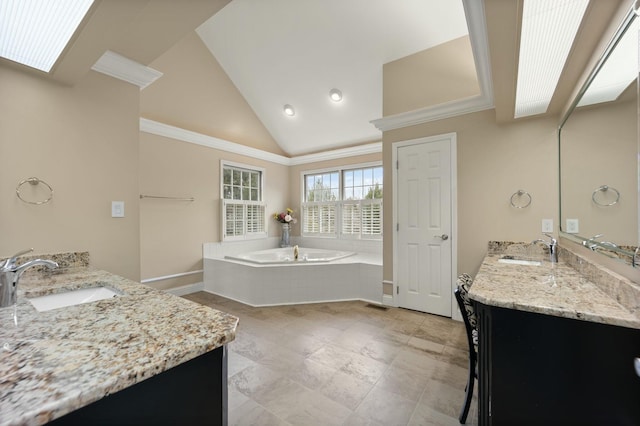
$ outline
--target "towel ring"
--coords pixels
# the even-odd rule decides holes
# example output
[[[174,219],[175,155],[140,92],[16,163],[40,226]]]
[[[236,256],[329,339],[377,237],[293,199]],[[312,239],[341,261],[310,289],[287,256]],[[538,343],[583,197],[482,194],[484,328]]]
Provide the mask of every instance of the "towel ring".
[[[607,185],[602,185],[594,190],[592,194],[592,199],[595,204],[602,206],[611,206],[617,204],[620,198],[620,192],[614,188]],[[605,193],[609,191],[610,190],[614,192],[615,192],[616,196],[615,200],[607,204],[597,201],[596,196],[599,192]]]
[[[21,181],[17,186],[16,191],[17,197],[22,201],[29,204],[40,205],[47,203],[52,200],[54,191],[50,185],[44,181],[36,177],[31,177]],[[48,189],[50,193],[48,198],[42,201],[29,201],[23,198],[20,192],[20,188],[26,183],[30,183],[29,184],[34,186],[40,184],[45,185]]]
[[[523,190],[518,190],[512,195],[510,199],[510,203],[512,207],[521,209],[527,207],[531,204],[532,200],[532,199],[531,195],[527,192]],[[517,198],[520,199],[524,196],[528,198],[527,202],[523,204],[518,205],[513,201]]]

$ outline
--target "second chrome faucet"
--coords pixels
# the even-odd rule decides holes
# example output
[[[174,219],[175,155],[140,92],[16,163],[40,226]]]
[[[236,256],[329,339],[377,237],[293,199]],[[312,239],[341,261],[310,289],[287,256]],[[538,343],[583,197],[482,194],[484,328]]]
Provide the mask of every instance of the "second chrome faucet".
[[[542,239],[537,239],[532,241],[531,244],[535,244],[540,243],[544,244],[549,250],[549,260],[554,263],[558,262],[558,244],[556,239],[551,235],[547,233],[543,234],[548,237],[549,241]]]

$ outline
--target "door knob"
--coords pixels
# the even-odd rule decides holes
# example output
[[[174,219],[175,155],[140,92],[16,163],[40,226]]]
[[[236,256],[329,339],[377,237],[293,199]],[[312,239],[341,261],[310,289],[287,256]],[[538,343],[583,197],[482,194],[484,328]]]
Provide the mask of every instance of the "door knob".
[[[435,238],[439,238],[443,240],[443,241],[448,239],[450,237],[446,234],[442,234],[442,235],[435,236]]]
[[[640,357],[636,357],[634,360],[634,365],[636,373],[640,378]]]

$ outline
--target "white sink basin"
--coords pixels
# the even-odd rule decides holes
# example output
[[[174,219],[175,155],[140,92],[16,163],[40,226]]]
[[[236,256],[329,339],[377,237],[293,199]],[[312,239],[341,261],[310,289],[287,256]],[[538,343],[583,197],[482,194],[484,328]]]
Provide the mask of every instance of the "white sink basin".
[[[535,266],[540,266],[542,262],[538,261],[527,260],[515,259],[502,258],[497,261],[501,263],[512,264],[522,265]]]
[[[121,296],[121,294],[107,287],[91,287],[59,293],[41,296],[28,299],[37,310],[41,312],[75,305],[88,303],[110,298]]]

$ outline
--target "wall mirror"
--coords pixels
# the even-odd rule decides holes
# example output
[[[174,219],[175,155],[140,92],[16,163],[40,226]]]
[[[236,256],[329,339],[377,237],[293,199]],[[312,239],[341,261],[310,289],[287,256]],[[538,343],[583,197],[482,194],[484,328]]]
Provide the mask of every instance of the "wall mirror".
[[[638,158],[638,31],[640,20],[631,8],[603,55],[589,75],[567,113],[562,119],[559,129],[560,177],[560,235],[605,256],[639,267],[640,255],[634,256],[640,241],[638,207],[639,177]]]

